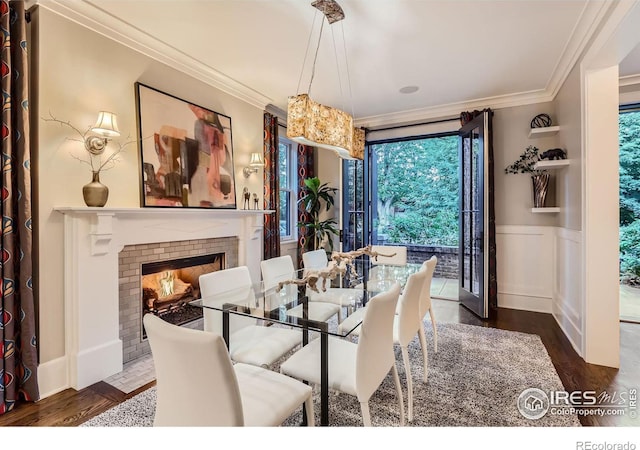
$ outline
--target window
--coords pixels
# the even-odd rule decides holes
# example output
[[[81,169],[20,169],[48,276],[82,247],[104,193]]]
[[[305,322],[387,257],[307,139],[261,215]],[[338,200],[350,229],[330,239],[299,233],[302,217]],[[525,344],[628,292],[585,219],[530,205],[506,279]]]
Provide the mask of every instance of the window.
[[[279,137],[279,171],[280,193],[280,232],[282,241],[293,240],[297,240],[297,173],[296,168],[297,164],[296,147],[293,142],[284,137]]]

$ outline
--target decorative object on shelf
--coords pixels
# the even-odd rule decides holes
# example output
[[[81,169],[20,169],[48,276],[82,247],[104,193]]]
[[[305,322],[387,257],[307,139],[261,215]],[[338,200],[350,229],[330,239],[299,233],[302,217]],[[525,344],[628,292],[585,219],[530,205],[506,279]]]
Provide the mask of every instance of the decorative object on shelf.
[[[550,174],[546,173],[541,174],[537,174],[532,176],[533,192],[534,208],[541,208],[545,207],[545,201],[548,189]]]
[[[300,286],[307,286],[315,292],[326,291],[327,287],[327,281],[331,282],[338,276],[348,275],[352,282],[357,280],[357,270],[355,266],[355,259],[360,256],[367,255],[377,261],[378,256],[389,257],[395,256],[395,253],[385,254],[372,250],[372,246],[368,245],[359,249],[347,252],[332,252],[331,259],[325,268],[317,269],[307,269],[304,276],[299,279],[292,279],[283,281],[278,283],[277,291],[279,292],[283,286],[292,284]],[[321,287],[317,286],[321,280]]]
[[[85,204],[90,207],[102,207],[107,203],[109,191],[108,187],[100,182],[99,171],[96,171],[92,173],[92,181],[89,183],[83,186],[82,191]]]
[[[245,186],[243,189],[243,209],[246,210],[250,209],[250,199],[251,195],[248,189],[249,188]]]
[[[254,210],[258,210],[258,197],[257,193],[253,193],[254,206]]]
[[[535,164],[540,160],[539,149],[534,146],[528,146],[526,149],[514,163],[505,168],[505,173],[510,174],[527,173],[531,174],[533,190],[533,202],[535,208],[539,208],[544,207],[544,205],[548,189],[548,185],[550,177],[549,173],[543,169],[536,169]]]
[[[552,121],[551,117],[547,114],[538,114],[531,120],[530,127],[533,128],[541,128],[548,127],[552,125]]]
[[[89,158],[82,158],[73,154],[71,156],[82,163],[90,166],[92,174],[92,181],[84,186],[82,190],[85,204],[90,207],[104,207],[107,201],[109,192],[108,187],[100,182],[100,172],[112,169],[119,160],[121,152],[130,144],[137,141],[129,139],[123,143],[116,142],[116,147],[109,155],[104,154],[111,139],[120,135],[117,123],[117,116],[112,112],[100,111],[95,125],[88,128],[83,132],[68,121],[59,120],[51,114],[49,118],[43,118],[44,121],[55,122],[74,130],[80,137],[80,139],[69,139],[82,142]]]
[[[541,160],[563,160],[567,158],[567,154],[566,153],[563,149],[559,148],[552,148],[554,149],[549,149],[541,154],[540,157]]]
[[[248,166],[243,168],[243,173],[245,178],[247,178],[253,173],[257,173],[260,168],[264,167],[264,162],[262,154],[254,152],[255,153],[251,153],[250,161]]]
[[[309,96],[314,78],[317,58],[324,26],[324,17],[330,25],[344,19],[344,12],[335,0],[315,0],[312,5],[324,14],[321,24],[307,92],[289,97],[287,112],[287,138],[302,144],[333,150],[342,159],[363,159],[365,138],[363,129],[354,127],[353,111],[351,115],[341,110],[314,102]],[[345,53],[345,63],[349,93],[351,99],[351,89],[347,58]],[[297,89],[300,93],[300,84],[305,67],[304,62]],[[306,62],[311,40],[309,38],[304,60]],[[336,53],[336,61],[338,61],[337,51],[334,44],[334,49]],[[344,41],[344,31],[342,35]]]
[[[141,204],[145,207],[216,208],[235,209],[236,205],[231,118],[227,116],[183,100],[140,83],[135,83],[138,111],[138,127],[141,136],[154,136],[152,141],[140,146],[143,171]]]
[[[339,236],[339,232],[336,228],[337,223],[335,219],[331,218],[324,220],[320,220],[320,214],[322,210],[329,211],[334,204],[334,196],[338,189],[327,186],[329,183],[321,183],[318,177],[311,177],[303,180],[304,184],[303,195],[298,201],[309,215],[309,221],[303,222],[298,222],[298,227],[306,227],[310,232],[310,236],[313,240],[313,250],[321,249],[321,244],[326,241],[330,251],[333,250],[333,236]]]

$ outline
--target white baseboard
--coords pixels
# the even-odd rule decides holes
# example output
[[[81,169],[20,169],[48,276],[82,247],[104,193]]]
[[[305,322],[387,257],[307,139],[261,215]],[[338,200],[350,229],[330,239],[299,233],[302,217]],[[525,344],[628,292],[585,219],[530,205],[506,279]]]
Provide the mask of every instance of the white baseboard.
[[[68,376],[68,358],[64,356],[38,365],[38,384],[40,396],[40,400],[60,392],[70,387]]]
[[[123,367],[123,352],[122,341],[118,339],[97,347],[83,351],[77,354],[76,357],[70,356],[70,385],[75,389],[79,390],[122,371]]]
[[[546,313],[552,313],[552,303],[551,298],[545,297],[540,297],[517,295],[498,292],[498,307],[512,309],[537,312]]]

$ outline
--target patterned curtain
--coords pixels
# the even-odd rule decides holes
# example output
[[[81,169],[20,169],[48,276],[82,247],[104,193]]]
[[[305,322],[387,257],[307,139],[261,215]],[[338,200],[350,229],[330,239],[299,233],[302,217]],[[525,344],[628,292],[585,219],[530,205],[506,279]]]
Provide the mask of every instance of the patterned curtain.
[[[299,201],[304,195],[304,179],[316,176],[315,175],[314,152],[314,147],[307,146],[299,144],[297,148],[297,164],[298,190],[297,197]],[[298,227],[298,267],[302,267],[302,254],[307,251],[313,250],[313,240],[311,237],[311,231],[304,227]],[[309,222],[310,216],[304,209],[302,205],[298,202],[298,215],[297,213],[298,222]]]
[[[2,31],[2,52],[1,57],[3,106],[2,111],[2,139],[1,143],[2,159],[2,229],[0,242],[2,287],[0,295],[0,414],[11,411],[19,400],[34,401],[39,399],[37,379],[36,315],[32,287],[32,220],[28,96],[28,75],[26,29],[24,2],[0,0],[0,16]]]
[[[264,210],[275,210],[275,213],[264,215],[264,227],[263,231],[264,241],[264,260],[280,256],[280,233],[279,229],[280,217],[279,176],[279,157],[278,118],[266,112],[264,114],[264,139],[263,143],[264,161],[265,162],[263,183],[264,189]]]
[[[489,271],[488,275],[489,283],[488,289],[489,299],[489,305],[494,308],[497,308],[497,277],[496,238],[495,213],[494,165],[493,136],[492,123],[493,111],[490,109],[485,109],[481,111],[475,110],[471,112],[462,112],[460,116],[461,125],[463,126],[478,116],[486,112],[488,115],[488,127],[489,135],[486,139],[488,156],[488,184],[489,188],[488,197],[488,210],[489,218],[488,243],[489,253],[488,257],[489,265]]]

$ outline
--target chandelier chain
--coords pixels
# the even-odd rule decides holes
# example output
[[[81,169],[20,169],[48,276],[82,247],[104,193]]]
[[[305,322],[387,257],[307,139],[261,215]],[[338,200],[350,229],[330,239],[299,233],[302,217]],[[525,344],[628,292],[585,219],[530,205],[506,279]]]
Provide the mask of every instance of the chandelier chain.
[[[302,66],[301,69],[298,83],[296,93],[300,93],[300,87],[302,79],[304,73],[304,69],[306,65],[307,57],[308,56],[312,37],[318,13],[317,9],[314,14],[314,17],[311,29],[309,35]]]
[[[332,37],[334,50],[335,61],[336,63],[336,67],[338,75],[338,80],[340,93],[340,97],[343,103],[343,109],[345,106],[344,104],[345,100],[342,83],[342,78],[340,72],[340,67],[338,59],[337,47],[336,42],[335,36],[334,27],[331,28],[332,33]]]
[[[319,36],[314,58],[312,67],[312,71],[308,89],[307,92],[310,95],[312,83],[314,78],[316,66],[317,59],[322,35],[324,24],[324,19],[322,19]]]
[[[342,22],[341,24],[343,47],[343,51],[344,53],[346,70],[348,86],[351,110],[351,114],[355,119],[353,100],[352,90],[350,76],[348,60],[347,52],[346,47],[346,42],[344,34],[344,28]]]

